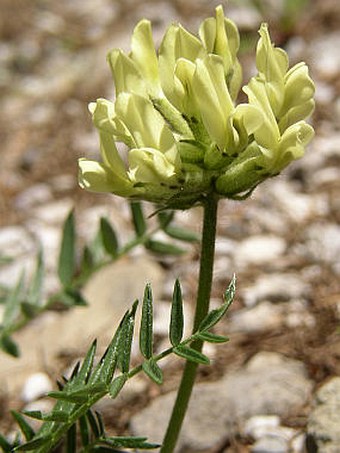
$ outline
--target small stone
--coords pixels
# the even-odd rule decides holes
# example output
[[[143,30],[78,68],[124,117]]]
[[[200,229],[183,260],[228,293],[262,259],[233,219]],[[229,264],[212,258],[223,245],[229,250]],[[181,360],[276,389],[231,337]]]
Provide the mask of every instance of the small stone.
[[[316,325],[316,321],[315,317],[311,314],[306,301],[304,300],[295,300],[290,302],[287,306],[284,311],[285,317],[284,322],[287,327],[291,328],[295,328],[303,326],[311,328]]]
[[[309,56],[308,59],[314,67],[314,70],[318,72],[320,76],[328,80],[337,76],[340,72],[340,56],[338,50],[340,46],[340,34],[337,30],[333,32],[318,36],[315,40],[310,42],[308,52]]]
[[[32,253],[32,250],[36,247],[32,239],[27,230],[22,227],[18,226],[8,226],[0,229],[0,246],[1,254],[3,257],[15,259],[20,257],[27,253]]]
[[[286,248],[286,243],[284,239],[280,237],[272,235],[257,235],[249,238],[245,239],[238,244],[236,249],[234,258],[236,265],[243,268],[252,265],[269,265],[283,254]]]
[[[29,376],[26,380],[21,394],[21,398],[23,401],[28,403],[46,395],[46,393],[52,390],[53,388],[52,384],[48,376],[45,373],[39,372]]]
[[[71,210],[73,206],[73,200],[67,198],[59,200],[55,201],[45,204],[34,209],[33,214],[34,218],[43,222],[47,224],[54,225],[61,225],[65,220],[67,216]]]
[[[265,301],[252,308],[245,308],[233,313],[229,316],[230,322],[230,332],[256,333],[276,329],[282,324],[283,320],[281,307],[266,301]]]
[[[316,394],[314,402],[314,407],[310,414],[307,426],[307,447],[308,451],[316,451],[324,453],[338,453],[340,450],[340,432],[339,428],[340,412],[340,377],[334,377],[320,388]]]
[[[253,285],[248,286],[241,290],[241,294],[245,305],[249,307],[254,305],[259,301],[266,299],[275,302],[288,301],[292,299],[296,299],[302,297],[308,297],[311,290],[310,285],[305,282],[302,277],[291,273],[283,274],[285,273],[274,273],[261,276],[257,279]]]
[[[340,274],[340,265],[339,261],[340,251],[340,226],[332,223],[314,223],[306,231],[306,255],[317,262],[323,262],[331,265],[335,272]]]
[[[32,186],[20,193],[16,198],[14,202],[15,206],[19,209],[27,210],[32,208],[32,207],[42,203],[46,203],[52,199],[52,192],[50,188],[47,184],[41,183]]]
[[[296,190],[294,190],[294,185],[284,181],[275,181],[271,186],[271,194],[273,195],[274,201],[280,212],[284,212],[288,216],[290,220],[295,222],[300,223],[316,215],[323,215],[328,213],[328,205],[326,196],[322,194],[316,194],[312,196],[300,193]]]
[[[263,437],[254,443],[250,449],[251,453],[289,453],[289,447],[288,442],[284,439],[280,437],[276,436],[268,436]]]
[[[250,418],[245,422],[243,430],[244,435],[248,436],[256,440],[260,438],[268,432],[268,429],[276,428],[276,427],[280,426],[280,417],[273,415],[257,415],[259,416],[254,416]]]

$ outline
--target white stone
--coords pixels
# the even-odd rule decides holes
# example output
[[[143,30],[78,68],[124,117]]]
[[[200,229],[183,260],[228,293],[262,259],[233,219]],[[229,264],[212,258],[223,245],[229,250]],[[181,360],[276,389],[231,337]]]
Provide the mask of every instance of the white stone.
[[[283,320],[281,307],[266,301],[265,301],[252,308],[247,308],[234,312],[229,316],[230,328],[229,328],[231,332],[256,333],[276,329],[282,324]]]
[[[332,266],[334,270],[340,274],[340,264],[339,260],[340,252],[340,226],[332,223],[314,223],[306,231],[306,255],[314,260],[326,263]]]
[[[296,189],[295,191],[293,186],[287,182],[279,180],[275,182],[271,185],[271,193],[274,198],[275,204],[279,207],[279,211],[283,211],[288,215],[290,220],[299,223],[305,221],[313,216],[327,214],[328,210],[327,198],[325,195],[319,194],[312,196],[300,193]]]
[[[15,199],[14,203],[17,208],[26,210],[31,208],[36,205],[52,200],[52,193],[51,189],[48,185],[44,183],[39,183],[41,184],[36,184],[28,188],[19,194]]]
[[[72,199],[67,198],[55,201],[54,201],[39,207],[35,208],[33,212],[33,216],[34,218],[43,222],[47,224],[54,225],[61,225],[65,220],[67,216],[71,210],[74,204]]]
[[[257,302],[265,299],[273,301],[286,301],[302,297],[308,297],[311,290],[310,285],[303,280],[302,277],[291,273],[283,274],[285,273],[275,273],[271,274],[267,274],[259,277],[253,284],[240,289],[244,304],[249,307],[255,305]]]
[[[244,424],[243,431],[245,435],[251,437],[255,440],[258,439],[268,432],[268,429],[276,428],[276,427],[280,426],[280,417],[275,415],[258,415],[249,418]]]
[[[309,56],[308,59],[314,67],[321,77],[329,78],[337,76],[340,72],[340,56],[339,52],[340,42],[340,35],[339,31],[334,31],[334,32],[321,35],[310,42],[308,52]]]
[[[34,241],[33,241],[31,236],[28,234],[27,230],[22,227],[18,226],[8,226],[0,229],[0,248],[2,256],[15,259],[27,253],[32,253],[35,247]]]
[[[252,265],[268,265],[282,255],[286,248],[286,243],[284,239],[280,237],[272,235],[257,235],[245,239],[239,243],[236,249],[234,258],[237,266],[243,268]]]
[[[38,373],[32,374],[27,378],[24,384],[21,395],[22,400],[27,403],[35,400],[43,396],[54,388],[53,387],[48,375],[44,374],[46,373],[39,372]]]

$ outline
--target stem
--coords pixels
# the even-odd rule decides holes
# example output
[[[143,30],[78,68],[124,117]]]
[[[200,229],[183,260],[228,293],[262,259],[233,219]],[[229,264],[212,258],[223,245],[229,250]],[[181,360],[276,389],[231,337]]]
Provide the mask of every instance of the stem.
[[[200,323],[208,313],[212,283],[216,232],[217,210],[218,200],[214,194],[210,194],[205,200],[204,205],[203,231],[202,235],[200,265],[198,290],[193,332],[196,332]],[[181,429],[192,391],[196,375],[198,364],[187,361],[184,370],[174,406],[160,453],[173,453]],[[203,343],[201,340],[196,340],[190,345],[194,350],[201,351]]]

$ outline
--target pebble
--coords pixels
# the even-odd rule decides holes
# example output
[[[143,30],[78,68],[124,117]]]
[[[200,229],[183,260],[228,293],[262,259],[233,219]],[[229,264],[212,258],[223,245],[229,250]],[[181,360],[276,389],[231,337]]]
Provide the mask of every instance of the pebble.
[[[305,246],[306,248],[305,253],[312,259],[317,262],[323,262],[330,265],[337,274],[340,275],[340,264],[339,260],[340,252],[340,226],[333,223],[323,223],[319,222],[311,225],[305,232],[306,240]]]
[[[281,307],[266,301],[264,301],[254,307],[242,309],[231,313],[229,317],[230,326],[229,328],[230,332],[239,332],[251,334],[257,333],[270,330],[274,330],[280,327],[283,323],[283,319]]]
[[[44,183],[39,183],[41,184],[36,184],[31,186],[23,191],[15,198],[14,203],[17,209],[24,210],[28,210],[37,205],[51,201],[53,196],[52,191],[48,184]]]
[[[74,201],[69,198],[65,198],[59,200],[46,203],[42,206],[36,207],[33,211],[33,218],[40,221],[50,225],[62,225],[74,205]]]
[[[41,397],[46,395],[49,391],[52,391],[53,387],[50,379],[48,375],[42,372],[38,372],[30,375],[26,380],[23,387],[21,394],[21,398],[24,402],[28,403],[33,401]]]
[[[263,437],[257,441],[251,446],[250,451],[252,453],[289,453],[289,445],[286,439],[279,436],[273,435],[268,435]]]
[[[280,237],[272,235],[256,235],[245,239],[238,244],[235,251],[234,258],[237,267],[242,268],[253,265],[265,265],[269,266],[278,258],[282,256],[286,248],[286,243],[284,239]]]
[[[267,434],[268,430],[279,427],[280,425],[280,417],[273,415],[257,415],[252,417],[251,417],[244,423],[243,430],[243,434],[254,439],[260,439],[263,435]]]
[[[328,213],[327,196],[322,194],[310,196],[306,194],[298,193],[297,188],[292,184],[285,181],[279,181],[274,182],[271,186],[271,193],[273,197],[273,201],[279,212],[284,212],[290,221],[294,221],[294,223],[300,223],[307,220],[313,216],[324,215]]]
[[[340,377],[333,377],[317,391],[314,401],[314,405],[309,417],[307,427],[307,451],[327,453],[338,453],[340,450],[340,432],[339,428],[340,412]]]
[[[327,79],[330,79],[337,76],[340,72],[340,56],[338,50],[340,46],[340,31],[334,31],[334,32],[319,36],[310,42],[307,52],[309,60],[313,66],[314,70],[318,72],[320,77]]]
[[[0,244],[1,256],[12,259],[17,259],[23,256],[28,253],[32,253],[35,248],[35,244],[32,238],[29,234],[26,229],[20,226],[8,226],[0,229]]]
[[[304,281],[302,277],[292,273],[275,273],[271,274],[261,275],[252,285],[246,286],[240,289],[241,295],[244,302],[247,307],[253,306],[258,302],[265,299],[274,302],[288,301],[292,299],[303,298],[301,297],[307,298],[311,291],[310,285]]]
[[[252,438],[255,442],[251,447],[250,451],[258,453],[259,452],[267,453],[274,452],[280,452],[287,453],[291,451],[290,447],[294,441],[294,453],[302,452],[301,446],[295,440],[299,435],[299,432],[292,428],[281,426],[280,417],[273,415],[260,415],[258,416],[254,416],[248,419],[245,423],[242,431],[245,436]]]

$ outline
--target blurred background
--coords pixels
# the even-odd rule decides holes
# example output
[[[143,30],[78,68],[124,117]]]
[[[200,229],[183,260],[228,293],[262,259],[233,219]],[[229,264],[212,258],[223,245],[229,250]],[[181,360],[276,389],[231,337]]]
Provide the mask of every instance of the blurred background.
[[[338,0],[231,0],[227,2],[200,0],[147,1],[127,0],[0,0],[0,288],[13,287],[23,267],[30,275],[40,243],[47,250],[46,259],[48,278],[46,293],[56,290],[55,271],[62,224],[71,207],[76,207],[80,243],[93,235],[102,214],[111,219],[123,241],[131,234],[130,216],[126,201],[107,195],[95,195],[82,191],[77,184],[77,157],[98,158],[98,139],[86,105],[99,97],[113,98],[114,88],[105,55],[115,46],[129,51],[131,31],[142,17],[152,21],[155,42],[159,43],[168,24],[177,20],[194,33],[203,18],[214,15],[215,6],[223,2],[226,15],[235,21],[241,33],[240,59],[244,69],[244,84],[254,72],[254,52],[261,22],[268,22],[273,42],[288,51],[291,65],[302,60],[307,62],[316,85],[316,109],[311,122],[317,134],[302,160],[294,163],[283,175],[264,184],[245,203],[221,202],[213,299],[217,302],[232,273],[237,272],[239,292],[229,320],[222,328],[233,336],[232,344],[213,350],[214,366],[200,373],[201,381],[217,381],[230,369],[243,369],[253,356],[261,352],[274,352],[299,362],[304,368],[310,391],[293,416],[280,413],[285,424],[302,430],[306,429],[313,393],[320,385],[340,373],[339,319],[340,315],[340,97],[340,6]],[[44,339],[37,344],[37,335],[54,319],[45,317],[32,334],[19,332],[16,338],[23,347],[39,351],[35,361],[28,355],[16,361],[0,353],[0,426],[10,427],[7,410],[14,405],[21,409],[29,400],[21,395],[28,376],[38,371],[43,372],[52,380],[87,349],[81,344],[62,343],[61,337],[53,350],[44,350]],[[152,256],[141,249],[124,260],[126,285],[131,283],[131,271],[140,274],[140,266],[131,270],[136,258],[157,263],[150,270],[154,277],[141,276],[142,287],[148,277],[159,283],[158,294],[161,300],[169,300],[173,278],[180,274],[190,310],[195,295],[198,246],[189,246],[187,255],[175,260]],[[118,433],[129,429],[128,418],[148,405],[160,391],[143,382],[136,385],[128,411],[110,422]],[[195,209],[189,213],[179,213],[177,217],[180,224],[198,231],[201,211]],[[240,443],[224,440],[230,450],[208,449],[191,451],[243,451],[247,442],[241,435]],[[165,340],[166,328],[161,321],[165,302],[159,309],[159,344]],[[162,392],[173,388],[179,366],[171,362],[168,366],[174,377]],[[86,341],[99,333],[83,325]],[[130,304],[132,296],[124,286],[123,294]],[[66,322],[70,330],[77,321],[75,317]],[[54,334],[62,337],[60,327],[57,323]],[[17,377],[11,382],[14,371]]]

